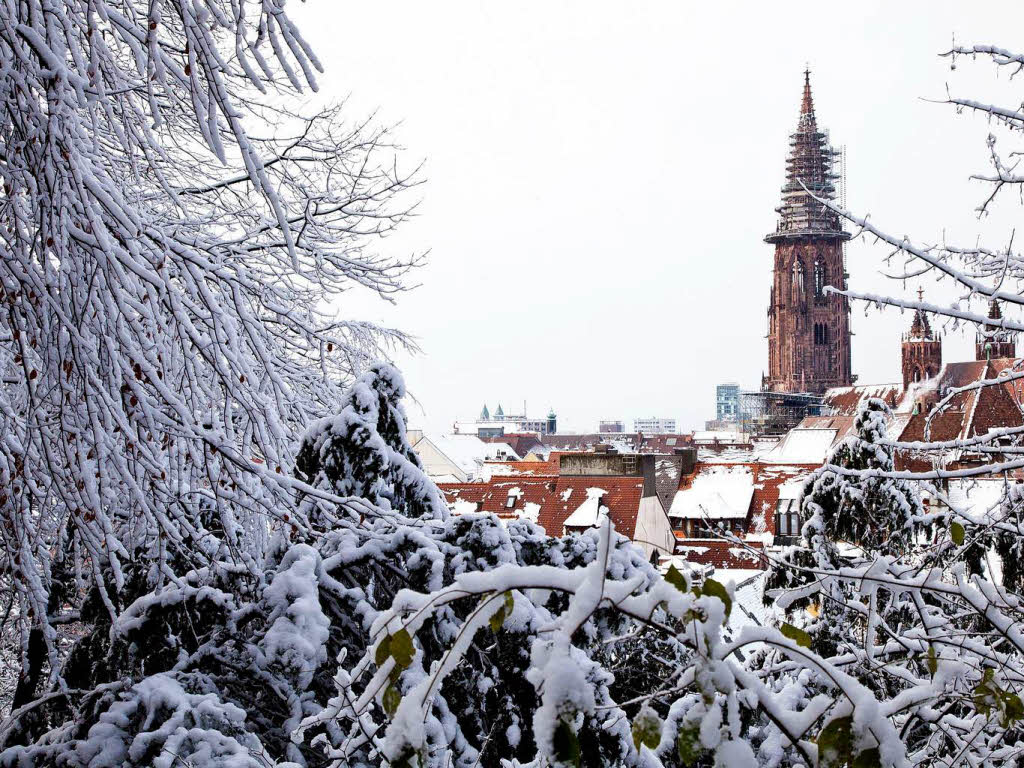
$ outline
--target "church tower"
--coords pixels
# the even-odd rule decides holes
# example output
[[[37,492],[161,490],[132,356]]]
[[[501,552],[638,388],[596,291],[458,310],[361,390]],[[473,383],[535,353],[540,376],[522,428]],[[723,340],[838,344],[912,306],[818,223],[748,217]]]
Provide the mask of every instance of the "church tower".
[[[903,385],[904,392],[911,383],[932,378],[938,374],[942,366],[942,357],[941,340],[932,330],[926,315],[919,309],[915,313],[909,333],[904,335],[902,341],[902,363]],[[922,299],[924,293],[919,289],[919,303]]]
[[[996,322],[985,326],[976,336],[976,360],[980,360],[1016,357],[1015,333],[999,328]],[[1002,319],[1001,309],[996,301],[992,300],[989,307],[988,318],[997,322]]]
[[[769,373],[762,381],[762,389],[770,391],[822,393],[828,388],[853,384],[851,371],[849,303],[845,296],[826,293],[826,285],[845,291],[846,278],[843,243],[851,237],[842,227],[838,216],[815,199],[835,200],[833,163],[838,153],[828,145],[826,135],[817,128],[808,72],[806,72],[797,130],[790,137],[790,151],[776,230],[764,239],[775,246],[773,280],[768,311],[769,329]]]

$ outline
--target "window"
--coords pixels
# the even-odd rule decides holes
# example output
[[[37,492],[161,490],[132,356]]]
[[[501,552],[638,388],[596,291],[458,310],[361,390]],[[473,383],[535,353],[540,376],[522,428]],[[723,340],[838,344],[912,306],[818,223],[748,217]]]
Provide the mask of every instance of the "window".
[[[814,284],[815,296],[820,299],[825,298],[824,289],[826,282],[826,277],[825,266],[820,256],[815,260],[814,269]]]
[[[826,323],[815,323],[813,328],[814,342],[815,345],[827,345],[829,342],[829,331]]]
[[[506,501],[505,508],[509,509],[513,508],[516,500],[517,496],[514,491],[510,491]]]
[[[797,501],[794,499],[779,499],[777,503],[776,512],[776,535],[782,537],[795,537],[800,535],[800,531],[801,525]]]
[[[792,278],[793,290],[795,294],[799,295],[804,292],[804,270],[802,265],[799,260],[795,260],[793,267]]]

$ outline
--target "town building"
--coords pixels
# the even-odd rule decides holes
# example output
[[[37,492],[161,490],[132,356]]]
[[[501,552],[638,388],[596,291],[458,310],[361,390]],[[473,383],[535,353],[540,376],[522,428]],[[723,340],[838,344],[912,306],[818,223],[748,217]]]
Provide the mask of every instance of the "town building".
[[[736,423],[739,419],[740,389],[739,384],[732,382],[716,385],[716,421],[720,423]]]
[[[562,536],[598,526],[607,516],[617,532],[635,543],[649,560],[656,562],[675,553],[676,539],[666,509],[677,486],[680,473],[693,470],[693,451],[689,454],[667,457],[590,453],[567,453],[558,455],[556,462],[546,463],[542,473],[530,473],[529,462],[513,462],[525,470],[523,474],[493,476],[486,481],[474,483],[438,483],[453,514],[492,513],[504,521],[525,519],[540,525],[550,536]]]
[[[1016,439],[1014,435],[979,446],[970,444],[971,439],[988,435],[994,429],[1024,427],[1024,360],[1016,357],[1015,334],[1002,326],[1002,314],[998,304],[990,303],[988,317],[991,323],[978,332],[975,361],[943,362],[941,337],[933,330],[926,313],[920,310],[915,311],[909,331],[901,337],[902,382],[897,384],[862,385],[829,389],[823,397],[823,410],[827,415],[849,419],[851,430],[853,418],[864,401],[870,398],[879,398],[893,410],[893,416],[888,425],[888,437],[906,445],[896,450],[896,467],[916,471],[965,469],[995,462],[1005,457],[998,448],[1009,445]],[[942,451],[915,449],[912,443],[939,442],[946,444]],[[813,420],[805,419],[800,428],[811,427]],[[937,487],[945,487],[946,483],[940,479]]]
[[[483,441],[475,435],[425,435],[419,430],[409,430],[407,436],[412,447],[419,457],[426,474],[437,482],[449,481],[464,482],[479,478],[485,474],[488,461],[515,461],[521,458],[508,444]]]
[[[547,416],[543,418],[530,417],[526,415],[525,402],[523,414],[505,414],[500,402],[493,413],[484,405],[478,419],[460,420],[455,422],[453,430],[456,434],[475,435],[481,438],[501,437],[507,433],[519,433],[530,432],[542,435],[554,435],[557,431],[557,416],[553,408],[549,410]]]
[[[825,290],[828,285],[843,291],[846,287],[844,244],[851,236],[843,228],[838,215],[818,200],[835,200],[837,175],[833,169],[838,152],[829,146],[826,134],[817,127],[808,70],[806,73],[797,129],[790,137],[790,150],[776,230],[765,237],[765,241],[775,246],[773,275],[768,311],[769,362],[760,388],[771,392],[823,394],[828,388],[852,385],[849,302],[845,296]]]
[[[677,432],[676,423],[676,419],[672,418],[656,417],[638,418],[634,420],[634,431],[642,434],[673,433]]]
[[[620,420],[603,420],[599,422],[599,433],[608,434],[625,433],[624,422]]]

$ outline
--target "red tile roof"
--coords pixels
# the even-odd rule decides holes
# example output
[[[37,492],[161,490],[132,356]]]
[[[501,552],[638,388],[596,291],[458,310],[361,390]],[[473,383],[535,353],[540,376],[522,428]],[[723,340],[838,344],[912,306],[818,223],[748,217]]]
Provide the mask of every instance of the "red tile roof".
[[[947,441],[981,435],[996,427],[1019,426],[1024,423],[1018,397],[1019,381],[1010,381],[1001,386],[987,386],[958,393],[952,396],[941,412],[931,416],[928,441]],[[1019,368],[1022,361],[1013,357],[989,361],[970,361],[945,365],[933,390],[920,400],[920,411],[909,419],[899,438],[902,442],[925,441],[925,428],[931,408],[951,389],[964,387],[980,380],[997,378],[999,371]],[[927,456],[899,450],[895,459],[899,469],[921,470],[930,468],[931,463]]]
[[[827,391],[824,397],[823,405],[837,415],[848,416],[855,416],[862,401],[869,398],[880,398],[891,407],[895,407],[898,403],[901,395],[901,386],[897,384],[884,384],[880,385],[865,385],[834,388]]]
[[[758,541],[745,542],[741,545],[722,539],[698,539],[681,537],[677,532],[676,554],[685,558],[687,562],[704,565],[711,565],[716,568],[729,569],[766,569],[768,564],[762,542]]]
[[[549,494],[540,511],[539,523],[550,536],[562,536],[564,532],[564,521],[582,504],[587,500],[587,488],[600,488],[607,492],[601,497],[601,504],[606,507],[617,532],[632,540],[635,531],[636,521],[644,486],[644,477],[600,476],[562,476],[557,479],[554,493]]]
[[[458,500],[477,504],[476,511],[493,513],[504,519],[514,519],[521,516],[527,503],[537,504],[541,509],[554,492],[556,481],[555,476],[498,476],[487,482],[453,483],[439,483],[438,486],[450,506]],[[512,507],[508,507],[509,492],[517,487],[522,494],[517,496]]]
[[[545,476],[556,475],[559,473],[559,466],[557,462],[544,461],[527,461],[504,461],[484,462],[487,464],[510,470],[510,475],[531,475],[536,476],[541,475]]]

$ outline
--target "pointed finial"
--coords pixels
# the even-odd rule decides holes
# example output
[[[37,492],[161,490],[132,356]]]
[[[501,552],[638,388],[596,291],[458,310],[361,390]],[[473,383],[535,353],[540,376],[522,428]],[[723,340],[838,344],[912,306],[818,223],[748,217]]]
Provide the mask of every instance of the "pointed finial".
[[[918,298],[919,302],[923,302],[923,288],[919,286],[917,293],[918,293]]]
[[[810,73],[809,66],[808,64],[804,71],[805,79],[801,109],[801,115],[813,114],[813,103],[811,94],[810,79],[809,81]]]

